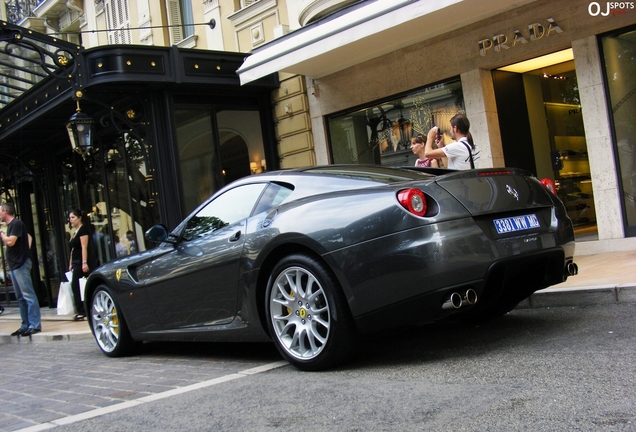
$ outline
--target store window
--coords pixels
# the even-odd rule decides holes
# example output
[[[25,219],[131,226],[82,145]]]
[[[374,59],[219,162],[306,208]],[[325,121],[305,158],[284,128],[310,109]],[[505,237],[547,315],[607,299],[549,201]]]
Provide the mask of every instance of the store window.
[[[636,144],[636,125],[634,121],[636,117],[636,64],[636,29],[632,28],[601,38],[602,51],[606,84],[609,94],[609,107],[614,130],[614,142],[618,163],[620,188],[622,193],[622,203],[625,220],[625,235],[631,237],[636,236],[636,160],[634,151]]]
[[[211,195],[223,186],[243,177],[264,171],[266,167],[261,125],[259,112],[252,110],[228,110],[196,107],[188,108],[175,109],[175,115],[177,126],[177,137],[184,209],[184,214],[188,214]]]
[[[570,61],[544,69],[538,73],[540,80],[551,148],[551,160],[557,186],[557,194],[566,206],[566,210],[574,225],[577,240],[596,239],[597,234],[595,209],[592,184],[583,119],[576,74],[574,68],[574,62]]]
[[[96,196],[92,201],[99,203],[93,207],[93,218],[98,224],[101,218],[108,219],[103,215],[108,215],[109,225],[103,228],[105,243],[112,244],[111,248],[105,247],[111,254],[118,257],[143,251],[148,247],[155,247],[152,243],[146,245],[144,233],[155,224],[159,222],[157,195],[155,189],[153,172],[149,165],[150,151],[149,146],[128,133],[124,133],[105,151],[108,200],[103,202]],[[98,187],[96,192],[102,191]]]
[[[583,115],[576,70],[571,48],[503,67],[493,72],[493,80],[504,156],[506,165],[528,170],[539,178],[549,178],[555,181],[558,196],[564,204],[575,229],[576,241],[589,241],[598,239],[593,186],[588,155]]]
[[[62,173],[59,192],[62,204],[62,220],[68,222],[68,212],[72,209],[79,209],[86,215],[91,237],[92,252],[100,265],[117,258],[141,252],[156,245],[152,243],[146,244],[144,234],[147,229],[160,222],[153,176],[149,163],[149,149],[146,143],[142,142],[126,131],[118,136],[102,136],[100,142],[102,147],[85,158],[71,154],[64,162],[66,168]],[[68,242],[73,234],[71,226],[66,222],[64,245],[68,248]],[[70,250],[66,250],[66,257],[70,255]]]
[[[377,104],[328,118],[329,136],[333,163],[376,164],[391,166],[401,166],[414,165],[417,156],[413,154],[410,148],[410,141],[413,136],[426,134],[432,126],[448,127],[450,119],[456,114],[465,112],[460,79],[456,79],[417,90],[408,94],[390,99]]]

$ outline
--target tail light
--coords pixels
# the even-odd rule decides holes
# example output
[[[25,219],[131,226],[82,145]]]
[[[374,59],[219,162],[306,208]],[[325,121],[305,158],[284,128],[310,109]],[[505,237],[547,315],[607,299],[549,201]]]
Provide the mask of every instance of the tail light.
[[[540,181],[543,186],[555,195],[556,195],[556,187],[555,183],[552,179],[548,178],[544,178],[540,180]]]
[[[411,213],[420,216],[424,216],[427,210],[427,206],[426,199],[424,194],[421,190],[414,188],[405,189],[398,192],[397,197],[400,204],[407,210]]]

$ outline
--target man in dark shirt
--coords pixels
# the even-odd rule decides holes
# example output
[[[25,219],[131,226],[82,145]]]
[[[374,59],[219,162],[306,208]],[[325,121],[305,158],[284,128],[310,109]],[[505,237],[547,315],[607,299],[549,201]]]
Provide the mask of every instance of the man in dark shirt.
[[[0,239],[7,247],[6,256],[15,293],[18,303],[22,320],[21,327],[11,334],[14,336],[30,336],[41,331],[41,317],[39,303],[33,285],[31,274],[32,263],[30,257],[31,236],[27,231],[25,224],[21,221],[15,218],[15,211],[12,203],[1,203],[0,208],[0,220],[7,224],[7,234],[0,230]]]

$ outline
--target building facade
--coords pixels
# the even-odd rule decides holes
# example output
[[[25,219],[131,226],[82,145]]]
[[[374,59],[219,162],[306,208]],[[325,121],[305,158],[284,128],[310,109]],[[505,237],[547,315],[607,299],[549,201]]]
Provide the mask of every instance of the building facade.
[[[68,238],[73,234],[68,222],[68,210],[78,208],[85,212],[90,222],[98,262],[155,247],[144,240],[144,231],[158,222],[172,228],[214,191],[237,178],[280,167],[271,95],[279,86],[277,73],[255,84],[241,87],[236,72],[246,54],[207,44],[221,36],[221,4],[214,8],[210,2],[100,1],[13,1],[4,3],[3,15],[16,22],[0,22],[0,192],[2,200],[15,202],[19,217],[26,222],[35,240],[33,279],[39,282],[40,303],[54,307],[58,285],[69,265]],[[92,136],[80,153],[72,149],[66,125],[76,111],[92,120]],[[2,300],[11,301],[11,282],[3,278]],[[227,16],[246,6],[227,1]]]
[[[414,164],[408,140],[438,124],[444,131],[452,114],[465,112],[472,123],[471,131],[481,150],[481,167],[515,166],[554,180],[576,228],[578,254],[636,249],[636,178],[632,119],[636,113],[634,2],[609,3],[580,0],[450,0],[439,2],[419,0],[4,0],[0,5],[3,20],[0,78],[0,181],[2,200],[13,200],[36,238],[34,279],[42,281],[42,294],[53,306],[59,279],[68,265],[67,209],[78,206],[89,213],[102,263],[114,258],[119,250],[145,250],[143,231],[157,222],[173,227],[212,192],[233,179],[271,169],[333,163]],[[71,149],[65,123],[78,107],[96,122],[92,151],[81,155]],[[36,48],[17,44],[16,30],[24,42],[39,33],[50,39],[36,39]]]
[[[447,129],[450,116],[463,111],[471,121],[471,131],[481,150],[481,167],[514,166],[524,168],[540,177],[556,180],[558,192],[576,226],[577,254],[583,254],[636,249],[636,224],[633,120],[636,114],[635,92],[636,12],[634,2],[554,1],[468,1],[428,2],[420,1],[362,2],[302,0],[298,20],[305,26],[263,47],[255,49],[238,71],[244,84],[272,70],[305,75],[316,163],[376,163],[392,165],[412,165],[414,160],[407,143],[414,134],[425,134],[433,124]]]

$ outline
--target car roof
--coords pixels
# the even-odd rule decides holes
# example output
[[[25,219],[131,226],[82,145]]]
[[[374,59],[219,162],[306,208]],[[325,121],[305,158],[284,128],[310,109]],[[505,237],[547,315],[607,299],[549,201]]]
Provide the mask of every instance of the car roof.
[[[350,165],[327,165],[296,168],[274,171],[242,178],[229,185],[240,183],[251,183],[255,181],[286,181],[293,182],[292,179],[309,178],[314,180],[318,177],[340,179],[344,182],[351,180],[366,182],[373,182],[379,184],[387,184],[415,180],[424,180],[433,178],[436,176],[425,172],[402,168],[398,168],[375,165]]]

